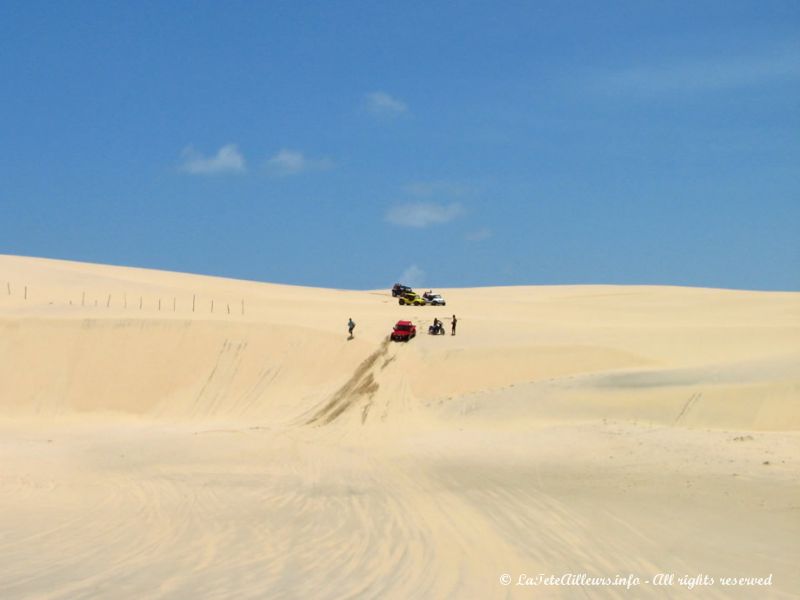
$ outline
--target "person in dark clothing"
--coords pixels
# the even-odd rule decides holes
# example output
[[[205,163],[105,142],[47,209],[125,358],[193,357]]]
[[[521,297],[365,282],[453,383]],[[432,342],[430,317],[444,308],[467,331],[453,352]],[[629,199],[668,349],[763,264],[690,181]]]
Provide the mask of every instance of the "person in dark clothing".
[[[451,335],[456,335],[456,333],[457,319],[455,315],[452,316],[451,327]]]
[[[352,318],[349,318],[348,325],[349,337],[352,338],[354,337],[353,334],[354,329],[356,325]]]
[[[440,332],[444,334],[444,330],[443,323],[436,318],[434,318],[431,332],[437,336]]]

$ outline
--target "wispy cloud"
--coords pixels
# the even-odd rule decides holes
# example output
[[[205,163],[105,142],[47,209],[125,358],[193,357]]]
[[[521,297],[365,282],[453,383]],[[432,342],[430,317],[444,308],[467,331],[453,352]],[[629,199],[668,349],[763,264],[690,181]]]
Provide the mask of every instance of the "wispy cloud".
[[[392,117],[401,115],[408,112],[407,104],[401,100],[392,96],[385,92],[380,91],[377,91],[366,94],[366,106],[368,111],[374,115],[381,116],[387,116]]]
[[[469,232],[464,236],[466,241],[474,242],[478,242],[486,240],[493,236],[493,231],[488,228],[482,228],[475,231]]]
[[[442,197],[457,198],[465,196],[474,191],[472,187],[462,183],[447,181],[417,181],[405,185],[403,189],[409,194],[418,198],[427,198],[435,196]]]
[[[267,171],[275,175],[285,176],[294,175],[304,172],[315,170],[323,170],[332,168],[333,164],[331,160],[326,158],[318,159],[311,159],[306,157],[302,152],[286,149],[281,149],[278,153],[271,157],[266,162]]]
[[[755,86],[785,80],[800,79],[800,52],[783,52],[776,54],[734,58],[729,57],[702,59],[658,65],[646,65],[598,73],[590,77],[590,86],[597,91],[620,92],[641,95],[713,91]]]
[[[211,175],[227,173],[244,173],[246,169],[244,158],[235,144],[228,144],[221,147],[214,156],[207,157],[198,152],[191,146],[187,146],[181,153],[183,161],[179,168],[185,172],[198,175]]]
[[[441,204],[418,202],[398,205],[390,208],[386,215],[386,221],[399,226],[423,228],[433,225],[447,223],[459,217],[465,212],[460,203]]]
[[[420,287],[424,284],[426,272],[420,268],[415,264],[413,264],[406,268],[400,276],[399,281],[405,285],[412,287]]]

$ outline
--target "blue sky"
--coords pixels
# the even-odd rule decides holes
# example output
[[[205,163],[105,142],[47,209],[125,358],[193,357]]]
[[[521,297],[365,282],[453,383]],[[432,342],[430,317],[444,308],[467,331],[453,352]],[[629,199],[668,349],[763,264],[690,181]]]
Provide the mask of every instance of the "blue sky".
[[[800,290],[800,5],[796,2],[223,2],[6,2],[0,3],[0,252],[201,273],[274,282],[356,289],[383,287],[401,279],[426,287],[582,283],[663,284],[759,289]]]

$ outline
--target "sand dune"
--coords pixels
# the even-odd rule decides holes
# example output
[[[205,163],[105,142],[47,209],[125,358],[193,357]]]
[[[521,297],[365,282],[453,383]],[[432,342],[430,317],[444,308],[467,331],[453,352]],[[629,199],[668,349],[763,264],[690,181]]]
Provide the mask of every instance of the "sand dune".
[[[800,294],[641,286],[581,286],[444,289],[447,307],[400,307],[387,291],[351,291],[308,288],[0,255],[0,597],[472,598],[539,597],[794,597],[800,586],[796,565],[800,560]],[[641,583],[636,588],[516,585],[521,575],[654,576],[659,573],[736,577],[773,576],[769,587],[709,586],[701,590]],[[388,332],[398,318],[412,318],[421,333],[408,344],[388,342]],[[426,336],[428,323],[458,314],[458,336]],[[347,318],[357,321],[355,340],[346,339]]]

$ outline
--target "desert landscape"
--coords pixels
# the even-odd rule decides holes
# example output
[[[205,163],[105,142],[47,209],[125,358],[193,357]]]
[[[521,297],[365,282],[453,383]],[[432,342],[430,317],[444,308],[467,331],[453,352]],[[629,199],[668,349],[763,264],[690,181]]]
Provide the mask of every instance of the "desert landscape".
[[[0,255],[0,598],[92,598],[796,598],[800,582],[800,293],[643,286],[576,286],[440,289],[448,306],[400,306],[387,290],[357,291],[295,287],[158,271]],[[419,334],[406,344],[389,342],[391,327],[400,318],[415,322]],[[458,335],[429,336],[425,332],[436,316],[448,323],[457,314]],[[353,340],[347,337],[347,319],[357,322]]]

